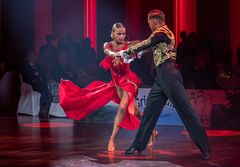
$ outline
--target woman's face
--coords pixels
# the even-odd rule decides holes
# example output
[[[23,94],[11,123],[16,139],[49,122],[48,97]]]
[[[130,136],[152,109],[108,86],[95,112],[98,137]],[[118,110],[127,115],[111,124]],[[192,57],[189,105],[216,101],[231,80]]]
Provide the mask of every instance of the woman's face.
[[[119,27],[121,28],[114,29],[116,30],[112,32],[112,33],[113,41],[114,39],[117,43],[121,43],[125,41],[126,33],[126,29],[123,27]]]

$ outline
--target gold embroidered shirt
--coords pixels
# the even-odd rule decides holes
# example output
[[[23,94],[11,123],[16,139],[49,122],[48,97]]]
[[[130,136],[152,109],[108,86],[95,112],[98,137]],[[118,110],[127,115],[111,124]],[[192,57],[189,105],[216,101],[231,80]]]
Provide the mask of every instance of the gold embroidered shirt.
[[[151,48],[153,52],[153,57],[156,68],[159,64],[162,64],[165,60],[170,59],[176,60],[175,42],[175,38],[173,34],[166,25],[164,25],[154,30],[156,31],[153,31],[149,38],[143,41],[132,46],[124,52],[130,55],[131,54],[139,52],[148,48],[151,47]]]

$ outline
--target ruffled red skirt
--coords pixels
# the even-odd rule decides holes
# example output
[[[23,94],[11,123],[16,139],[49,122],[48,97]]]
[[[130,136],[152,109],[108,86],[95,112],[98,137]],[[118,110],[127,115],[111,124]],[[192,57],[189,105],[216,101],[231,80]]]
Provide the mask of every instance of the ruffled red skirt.
[[[68,117],[76,120],[80,120],[84,118],[93,112],[102,107],[112,100],[119,104],[120,100],[117,94],[115,83],[112,81],[108,83],[103,82],[99,81],[95,81],[90,84],[85,88],[81,88],[76,85],[72,82],[68,80],[61,80],[59,87],[59,100],[60,104]],[[125,113],[123,121],[117,126],[131,130],[134,130],[138,128],[140,123],[139,119],[134,115],[134,108],[136,92],[135,90],[135,86],[124,79],[121,79],[118,86],[127,92],[129,96],[129,102],[127,110]]]

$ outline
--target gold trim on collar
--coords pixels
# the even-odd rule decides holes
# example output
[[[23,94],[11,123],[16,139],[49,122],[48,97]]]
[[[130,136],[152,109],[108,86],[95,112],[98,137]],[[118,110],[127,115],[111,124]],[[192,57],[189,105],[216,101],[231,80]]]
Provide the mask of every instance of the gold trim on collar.
[[[168,37],[168,38],[172,40],[175,39],[174,35],[169,29],[167,26],[168,25],[164,25],[158,28],[154,31],[153,30],[152,36],[153,36],[157,33],[161,32],[165,33]]]

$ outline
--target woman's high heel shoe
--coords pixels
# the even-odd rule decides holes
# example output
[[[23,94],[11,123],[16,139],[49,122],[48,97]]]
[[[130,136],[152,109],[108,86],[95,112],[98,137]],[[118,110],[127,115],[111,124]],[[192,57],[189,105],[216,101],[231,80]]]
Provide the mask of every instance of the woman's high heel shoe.
[[[110,152],[111,152],[115,151],[115,145],[113,140],[109,140],[108,146],[107,150]]]
[[[156,140],[157,134],[158,136],[158,131],[154,129],[148,143],[147,147],[152,147]]]

